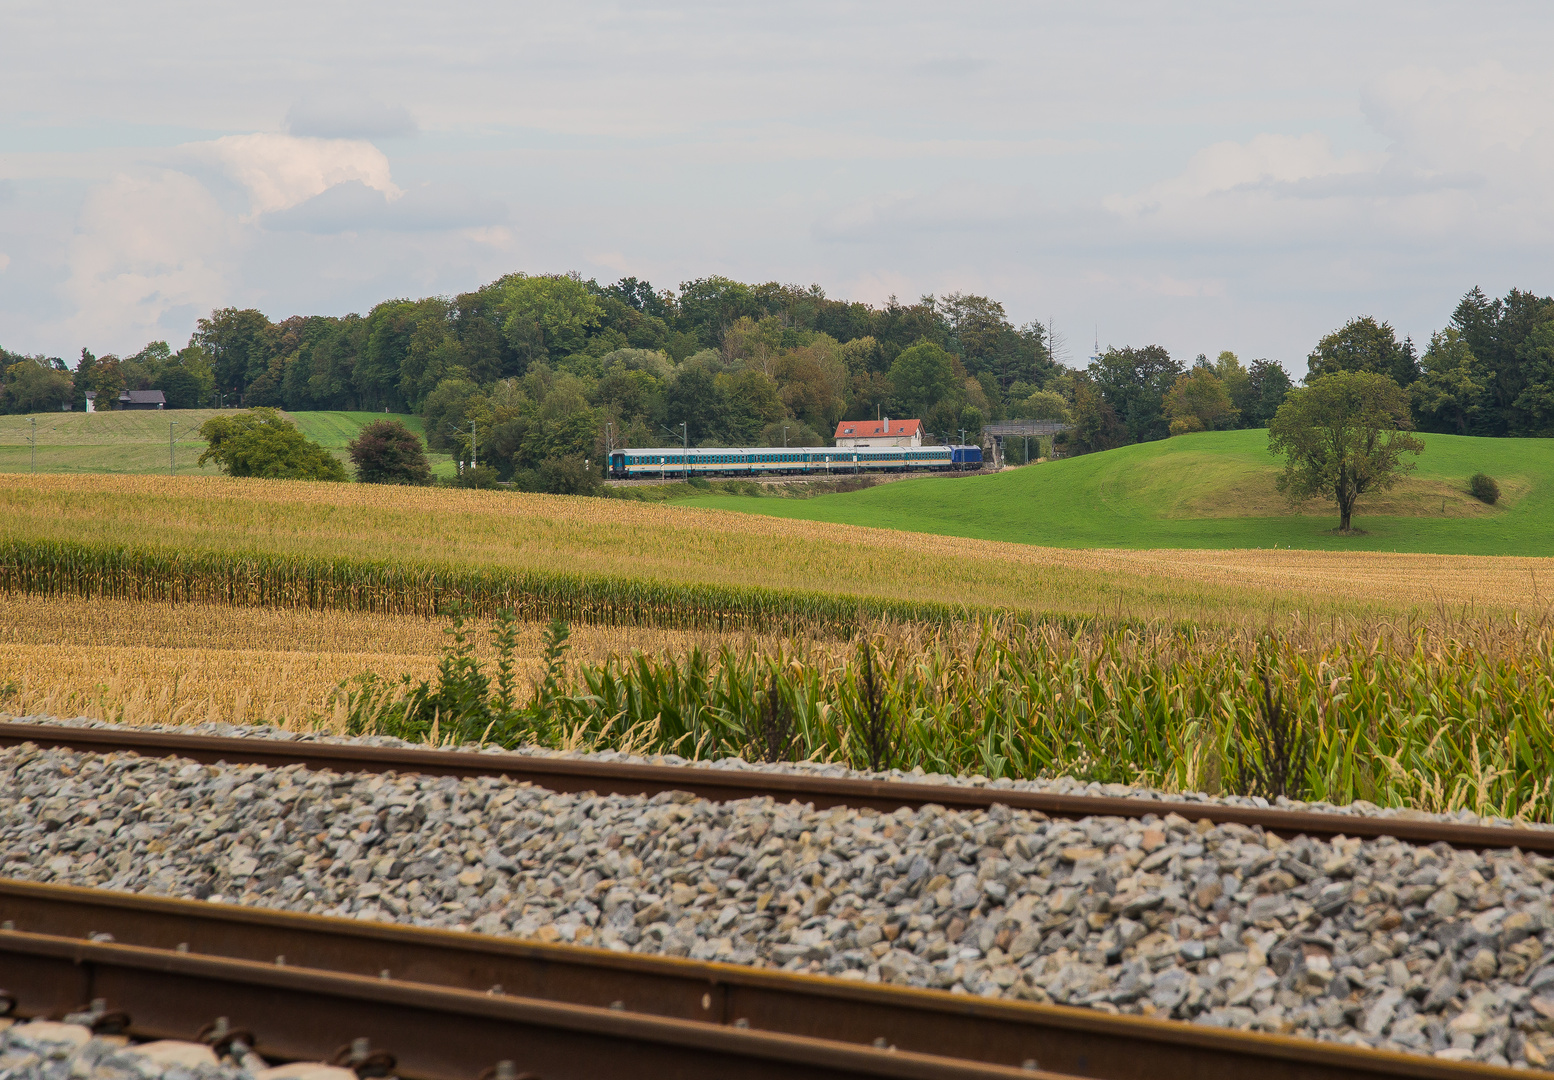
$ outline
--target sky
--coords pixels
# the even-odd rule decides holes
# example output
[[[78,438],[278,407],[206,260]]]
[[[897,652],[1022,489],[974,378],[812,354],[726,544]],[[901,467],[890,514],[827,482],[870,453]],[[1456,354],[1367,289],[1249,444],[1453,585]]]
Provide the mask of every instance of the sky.
[[[707,275],[822,286],[829,296],[875,303],[962,290],[1000,299],[1014,322],[1050,321],[1076,365],[1100,345],[1162,344],[1182,359],[1223,350],[1280,361],[1298,377],[1317,338],[1358,314],[1371,314],[1424,343],[1470,287],[1554,293],[1554,7],[1544,3],[1321,2],[845,3],[621,5],[329,0],[80,2],[3,1],[0,24],[0,346],[26,354],[131,353],[153,339],[182,346],[200,317],[221,306],[257,307],[270,316],[364,312],[383,299],[459,293],[511,271],[643,278],[662,288]]]

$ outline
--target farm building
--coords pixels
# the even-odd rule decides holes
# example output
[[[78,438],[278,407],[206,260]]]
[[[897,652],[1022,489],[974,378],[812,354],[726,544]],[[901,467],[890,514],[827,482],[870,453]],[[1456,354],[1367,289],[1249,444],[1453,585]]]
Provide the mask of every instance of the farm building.
[[[119,395],[117,408],[121,410],[137,410],[164,409],[166,404],[165,393],[161,390],[126,390]]]
[[[922,422],[916,419],[907,420],[885,418],[875,421],[842,421],[837,426],[834,442],[837,447],[920,447],[922,443]]]

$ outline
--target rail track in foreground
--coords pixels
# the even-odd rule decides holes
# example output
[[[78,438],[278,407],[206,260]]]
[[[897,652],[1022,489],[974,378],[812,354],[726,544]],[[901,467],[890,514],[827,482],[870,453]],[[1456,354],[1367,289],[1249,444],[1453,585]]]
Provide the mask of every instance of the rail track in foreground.
[[[593,1077],[911,1077],[926,1080],[1077,1076],[1122,1080],[1395,1080],[1507,1080],[1526,1071],[1059,1006],[1008,1002],[757,969],[352,920],[0,879],[0,981],[23,1016],[60,1016],[95,998],[128,1015],[131,1036],[186,1039],[219,1016],[250,1032],[260,1055],[286,1060],[327,1059],[339,1046],[364,1038],[393,1054],[406,1080],[474,1080],[503,1060],[541,1080]]]
[[[932,804],[955,810],[983,810],[995,804],[1061,818],[1097,816],[1139,817],[1176,815],[1217,824],[1237,823],[1283,836],[1371,838],[1386,836],[1423,846],[1441,842],[1463,849],[1512,848],[1554,856],[1554,830],[1465,824],[1430,820],[1137,798],[1074,795],[926,782],[886,781],[750,770],[601,761],[514,753],[383,747],[247,737],[225,737],[0,721],[0,747],[30,744],[96,753],[129,752],[152,757],[178,757],[198,762],[302,767],[341,772],[397,773],[502,778],[564,792],[642,795],[681,790],[715,802],[764,797],[827,806],[867,807],[886,812]]]

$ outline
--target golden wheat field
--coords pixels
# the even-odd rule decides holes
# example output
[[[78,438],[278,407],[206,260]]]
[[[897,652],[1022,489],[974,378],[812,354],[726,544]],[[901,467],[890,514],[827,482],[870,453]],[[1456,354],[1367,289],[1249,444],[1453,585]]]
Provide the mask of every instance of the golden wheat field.
[[[757,585],[845,594],[1147,619],[1251,622],[1277,619],[1396,616],[1448,607],[1544,613],[1554,586],[1552,559],[1300,551],[1154,551],[1057,549],[610,500],[488,492],[197,477],[0,476],[0,536],[219,551],[369,558],[421,564],[492,566],[723,585]]]
[[[340,681],[369,670],[392,678],[403,672],[421,678],[432,674],[445,638],[443,623],[425,619],[336,611],[297,611],[0,595],[0,711],[14,715],[89,716],[134,724],[223,722],[273,724],[292,729],[334,726],[331,694]],[[569,656],[576,661],[599,661],[613,653],[681,654],[695,645],[716,645],[707,635],[649,629],[579,626],[573,629]],[[540,668],[542,626],[524,625],[518,650],[520,675],[527,688]],[[488,655],[482,626],[476,628],[477,653]]]

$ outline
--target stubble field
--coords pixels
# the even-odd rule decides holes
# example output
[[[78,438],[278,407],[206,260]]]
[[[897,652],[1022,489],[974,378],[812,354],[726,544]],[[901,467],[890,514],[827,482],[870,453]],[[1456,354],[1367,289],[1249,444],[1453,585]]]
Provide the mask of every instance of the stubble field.
[[[339,729],[336,689],[341,682],[367,672],[425,678],[432,675],[446,640],[443,620],[362,612],[265,609],[0,594],[0,710],[12,714],[83,715],[130,724],[223,722],[272,724],[292,730]],[[711,635],[636,627],[583,626],[573,631],[569,653],[575,663],[597,663],[616,653],[681,654],[696,646],[717,647]],[[541,671],[541,625],[522,625],[516,655],[520,684],[526,694]]]

